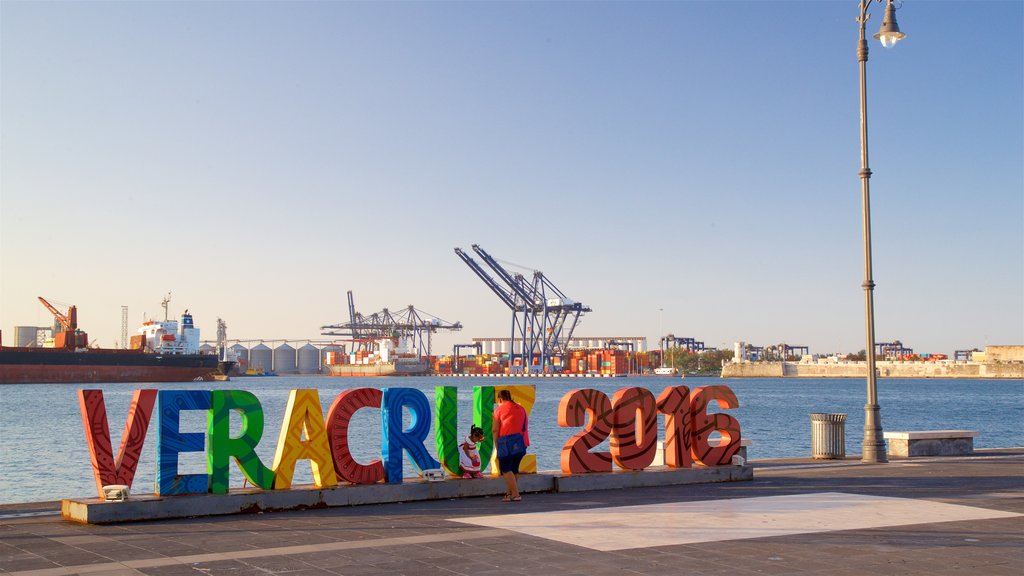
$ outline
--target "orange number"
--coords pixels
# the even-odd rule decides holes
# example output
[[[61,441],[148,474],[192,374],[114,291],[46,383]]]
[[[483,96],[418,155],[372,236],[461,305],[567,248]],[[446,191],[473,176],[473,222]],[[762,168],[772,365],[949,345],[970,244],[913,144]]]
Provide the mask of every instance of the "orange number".
[[[571,437],[561,449],[561,469],[563,473],[608,472],[612,471],[612,460],[610,452],[590,452],[592,448],[598,445],[608,437],[612,428],[612,412],[611,403],[606,395],[598,390],[588,389],[579,389],[568,392],[561,400],[558,412],[558,424],[562,427],[578,427],[586,424],[584,430]]]
[[[642,470],[651,465],[656,455],[657,429],[657,417],[656,402],[652,393],[644,388],[630,387],[618,390],[613,396],[611,403],[613,408],[611,436],[610,444],[612,457],[619,467],[629,470]]]
[[[739,407],[738,399],[728,386],[714,385],[695,389],[691,395],[691,411],[693,415],[692,430],[692,444],[691,451],[694,461],[707,466],[713,466],[731,463],[731,458],[739,451],[741,439],[739,422],[731,416],[723,413],[707,414],[707,408],[710,401],[716,401],[722,409],[730,409]],[[716,430],[723,437],[719,444],[712,447],[707,439]]]

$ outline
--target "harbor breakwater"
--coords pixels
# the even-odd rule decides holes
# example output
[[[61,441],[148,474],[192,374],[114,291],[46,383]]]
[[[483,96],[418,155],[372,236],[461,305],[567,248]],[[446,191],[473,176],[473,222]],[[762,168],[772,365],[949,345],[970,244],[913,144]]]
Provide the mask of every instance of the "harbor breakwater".
[[[995,379],[1024,379],[1024,363],[987,363],[944,361],[936,362],[914,361],[876,361],[878,376],[892,378]],[[806,378],[865,378],[867,374],[866,362],[849,361],[845,362],[744,362],[723,364],[721,378],[778,378],[783,377]]]

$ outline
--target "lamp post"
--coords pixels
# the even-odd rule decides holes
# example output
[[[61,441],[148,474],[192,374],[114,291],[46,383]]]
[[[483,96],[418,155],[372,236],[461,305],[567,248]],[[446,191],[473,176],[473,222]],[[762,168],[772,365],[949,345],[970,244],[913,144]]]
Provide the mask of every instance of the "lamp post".
[[[860,70],[860,118],[861,140],[861,168],[859,172],[862,186],[863,233],[864,251],[864,280],[862,284],[865,301],[867,383],[867,402],[865,406],[865,413],[862,463],[885,463],[887,459],[877,398],[877,385],[876,378],[873,291],[875,285],[872,278],[870,207],[869,181],[871,174],[868,162],[867,116],[866,93],[866,63],[868,59],[868,47],[865,35],[865,26],[869,16],[868,9],[873,1],[880,2],[884,0],[859,0],[859,42],[857,52]],[[884,47],[890,47],[905,36],[899,29],[895,19],[895,7],[892,0],[885,0],[886,8],[880,31],[873,36],[880,41]]]
[[[663,317],[663,308],[659,308],[659,367],[665,367],[664,358],[664,344]]]

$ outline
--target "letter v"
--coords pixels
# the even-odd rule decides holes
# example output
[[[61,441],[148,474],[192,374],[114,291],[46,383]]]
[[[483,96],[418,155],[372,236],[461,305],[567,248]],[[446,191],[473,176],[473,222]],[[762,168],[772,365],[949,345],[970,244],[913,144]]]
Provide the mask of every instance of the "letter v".
[[[93,471],[99,497],[104,498],[103,486],[121,484],[131,486],[145,439],[157,394],[156,389],[141,389],[134,392],[122,436],[121,444],[115,461],[113,453],[103,394],[102,390],[80,390],[78,396],[85,436],[91,458]]]

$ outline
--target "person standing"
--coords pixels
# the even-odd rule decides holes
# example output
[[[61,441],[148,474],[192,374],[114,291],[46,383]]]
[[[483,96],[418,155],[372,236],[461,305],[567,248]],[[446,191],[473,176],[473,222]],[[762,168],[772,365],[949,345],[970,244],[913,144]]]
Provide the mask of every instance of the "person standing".
[[[507,491],[502,501],[507,502],[521,500],[517,479],[519,472],[519,466],[529,445],[528,426],[528,420],[526,410],[512,399],[511,392],[507,389],[501,389],[498,394],[499,405],[494,409],[492,433],[497,451],[499,471],[506,484]]]

